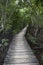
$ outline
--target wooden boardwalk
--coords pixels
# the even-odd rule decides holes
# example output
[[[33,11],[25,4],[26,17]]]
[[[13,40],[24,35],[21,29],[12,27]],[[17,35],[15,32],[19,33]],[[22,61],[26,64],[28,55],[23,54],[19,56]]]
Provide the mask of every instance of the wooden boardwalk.
[[[15,38],[13,38],[13,39],[10,46],[5,59],[4,62],[4,64],[2,65],[39,65],[38,61],[32,51],[26,40],[24,36],[26,32],[27,27],[25,27],[20,33],[15,36]]]

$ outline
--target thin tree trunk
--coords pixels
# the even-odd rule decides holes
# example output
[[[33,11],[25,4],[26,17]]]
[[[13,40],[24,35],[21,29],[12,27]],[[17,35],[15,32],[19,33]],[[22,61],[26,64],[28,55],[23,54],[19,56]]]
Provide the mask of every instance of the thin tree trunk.
[[[5,35],[6,23],[6,10],[8,6],[8,0],[6,1],[6,5],[5,10],[3,15],[4,17],[3,16],[4,20],[3,22],[4,28],[3,32]]]
[[[38,26],[37,24],[35,31],[35,37],[36,37],[38,30]]]
[[[3,36],[5,34],[6,22],[6,10],[8,6],[8,0],[6,1],[5,10],[2,6],[2,13],[1,22],[0,20],[3,31]]]

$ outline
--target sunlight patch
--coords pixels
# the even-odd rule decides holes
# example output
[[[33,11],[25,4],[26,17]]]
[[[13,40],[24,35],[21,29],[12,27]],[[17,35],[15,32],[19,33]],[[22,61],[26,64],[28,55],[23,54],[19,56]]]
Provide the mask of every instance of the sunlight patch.
[[[19,0],[16,0],[15,3],[16,4],[20,3],[19,2]]]

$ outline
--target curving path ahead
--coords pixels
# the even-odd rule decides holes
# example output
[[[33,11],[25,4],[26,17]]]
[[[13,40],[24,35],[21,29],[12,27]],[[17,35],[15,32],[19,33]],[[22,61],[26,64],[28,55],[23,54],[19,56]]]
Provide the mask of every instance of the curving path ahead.
[[[13,39],[10,46],[8,51],[7,54],[6,59],[5,57],[4,64],[2,65],[39,65],[38,61],[32,51],[32,50],[28,44],[24,36],[26,32],[28,26],[26,26],[20,33],[15,36],[15,38],[13,38]]]

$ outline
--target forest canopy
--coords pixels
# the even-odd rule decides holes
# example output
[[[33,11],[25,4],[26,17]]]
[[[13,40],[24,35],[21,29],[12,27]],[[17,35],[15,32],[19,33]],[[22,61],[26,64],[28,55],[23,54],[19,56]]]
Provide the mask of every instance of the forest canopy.
[[[32,22],[30,23],[35,23],[41,25],[39,24],[43,25],[43,1],[41,0],[1,0],[0,3],[0,26],[5,29],[6,32],[7,30],[12,28],[13,30],[16,29],[14,30],[18,29],[17,30],[20,28],[21,30],[23,26],[24,27],[26,24]]]

